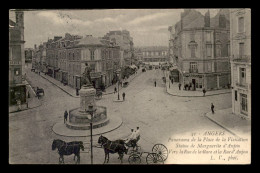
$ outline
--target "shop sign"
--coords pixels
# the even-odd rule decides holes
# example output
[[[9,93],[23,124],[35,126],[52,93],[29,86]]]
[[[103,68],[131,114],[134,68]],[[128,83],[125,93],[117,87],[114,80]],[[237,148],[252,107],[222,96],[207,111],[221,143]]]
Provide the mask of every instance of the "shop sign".
[[[9,61],[9,65],[21,65],[21,61]]]

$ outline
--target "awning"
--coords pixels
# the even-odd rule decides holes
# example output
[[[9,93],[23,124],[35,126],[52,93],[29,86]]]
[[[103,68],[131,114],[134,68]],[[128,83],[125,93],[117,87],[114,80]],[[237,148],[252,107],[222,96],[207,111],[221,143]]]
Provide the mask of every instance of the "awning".
[[[55,68],[54,71],[58,72],[60,69],[61,68]]]
[[[138,66],[132,65],[128,67],[135,69],[133,68],[138,68],[136,67]]]

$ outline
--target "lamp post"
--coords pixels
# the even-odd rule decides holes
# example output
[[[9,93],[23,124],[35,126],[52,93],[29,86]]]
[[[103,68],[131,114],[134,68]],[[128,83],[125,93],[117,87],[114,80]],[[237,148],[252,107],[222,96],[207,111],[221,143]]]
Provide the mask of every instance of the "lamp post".
[[[97,109],[93,109],[93,105],[91,103],[88,108],[90,109],[87,111],[85,112],[87,112],[91,115],[90,128],[90,134],[91,140],[90,138],[91,148],[91,164],[93,164],[93,136],[92,132],[93,126],[92,125],[93,115],[96,110]]]
[[[118,100],[120,100],[119,91],[119,77],[120,73],[118,69],[117,73],[118,81]]]

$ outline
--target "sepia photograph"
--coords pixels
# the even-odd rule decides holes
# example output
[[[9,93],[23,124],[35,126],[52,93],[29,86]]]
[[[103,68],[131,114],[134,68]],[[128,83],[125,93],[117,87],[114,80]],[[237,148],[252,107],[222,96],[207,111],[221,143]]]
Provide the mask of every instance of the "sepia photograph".
[[[141,165],[226,164],[251,165],[251,8],[177,8],[145,9],[119,9],[9,9],[9,87],[8,96],[9,107],[8,126],[9,164],[72,165],[101,165],[105,164],[116,165]]]

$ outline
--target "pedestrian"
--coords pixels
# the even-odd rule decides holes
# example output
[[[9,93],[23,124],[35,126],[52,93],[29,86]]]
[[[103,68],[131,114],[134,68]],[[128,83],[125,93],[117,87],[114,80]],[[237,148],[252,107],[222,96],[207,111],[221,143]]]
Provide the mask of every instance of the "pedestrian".
[[[172,77],[171,82],[173,85],[174,80]]]
[[[66,122],[67,122],[68,113],[67,110],[64,112],[64,125],[65,123]]]
[[[21,109],[21,100],[19,98],[17,101],[18,111],[21,111],[22,107]]]
[[[203,96],[205,96],[206,91],[204,87],[203,90]]]
[[[181,83],[179,83],[179,90],[181,90]]]
[[[114,95],[117,91],[117,88],[115,86],[114,91]]]
[[[125,95],[124,91],[122,95],[123,99],[124,101],[125,99]]]
[[[211,109],[213,115],[214,113],[214,106],[212,102],[211,104]]]
[[[154,84],[156,88],[156,81],[154,81]]]

